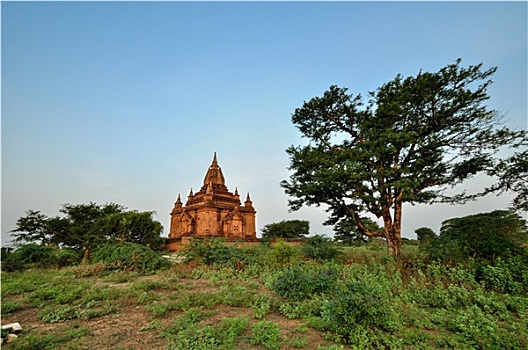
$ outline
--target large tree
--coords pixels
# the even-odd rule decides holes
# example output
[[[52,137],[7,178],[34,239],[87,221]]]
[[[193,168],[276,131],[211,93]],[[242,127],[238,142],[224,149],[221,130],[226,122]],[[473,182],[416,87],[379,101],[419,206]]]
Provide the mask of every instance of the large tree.
[[[298,210],[304,205],[317,205],[326,204],[331,215],[327,223],[332,224],[345,217],[353,218],[361,232],[366,235],[386,238],[390,255],[400,257],[402,212],[404,203],[431,203],[436,201],[461,203],[474,196],[463,192],[449,196],[445,191],[480,173],[493,168],[497,150],[503,146],[514,144],[525,135],[524,131],[515,132],[503,126],[497,112],[486,107],[484,103],[489,98],[487,91],[496,68],[482,70],[482,64],[463,68],[460,60],[433,73],[420,71],[417,75],[405,78],[399,75],[370,94],[365,104],[361,95],[349,94],[346,88],[332,86],[320,97],[314,97],[295,110],[292,121],[308,141],[307,145],[289,147],[291,178],[280,183],[293,198],[289,202],[291,209]],[[383,230],[373,231],[368,229],[362,219],[362,213],[371,213],[383,220]]]

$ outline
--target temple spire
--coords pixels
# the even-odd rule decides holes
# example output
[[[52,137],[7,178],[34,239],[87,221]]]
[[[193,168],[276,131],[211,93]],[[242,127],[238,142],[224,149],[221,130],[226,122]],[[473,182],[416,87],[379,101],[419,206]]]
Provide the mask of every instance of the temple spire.
[[[213,160],[205,176],[203,185],[202,190],[207,188],[208,183],[215,185],[220,185],[225,188],[225,180],[221,169],[218,165],[216,151],[214,154]]]
[[[246,199],[244,204],[245,204],[246,207],[248,207],[252,206],[252,202],[250,198],[249,192],[248,191]]]
[[[214,153],[213,161],[211,165],[212,169],[213,167],[217,168],[219,167],[218,165],[216,152],[214,152]]]

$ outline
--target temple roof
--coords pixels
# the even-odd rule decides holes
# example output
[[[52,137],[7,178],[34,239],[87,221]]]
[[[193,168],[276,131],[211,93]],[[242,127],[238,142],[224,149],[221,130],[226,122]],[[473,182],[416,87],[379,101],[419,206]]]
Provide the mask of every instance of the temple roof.
[[[225,180],[220,167],[219,166],[217,160],[216,153],[215,151],[213,161],[206,174],[203,185],[205,186],[209,184],[210,183],[214,185],[215,184],[225,186]]]

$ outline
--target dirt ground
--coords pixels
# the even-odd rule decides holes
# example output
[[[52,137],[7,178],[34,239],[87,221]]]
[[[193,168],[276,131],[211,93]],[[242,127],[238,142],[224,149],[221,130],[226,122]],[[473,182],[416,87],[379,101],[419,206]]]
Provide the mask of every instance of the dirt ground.
[[[161,281],[167,276],[161,275],[152,276],[140,276],[131,281],[123,283],[105,282],[98,279],[93,280],[95,285],[110,288],[116,288],[122,291],[122,297],[115,300],[117,307],[117,312],[87,320],[77,319],[54,323],[44,323],[39,316],[39,308],[27,308],[13,312],[2,320],[2,324],[18,322],[23,328],[22,338],[30,335],[36,339],[40,337],[45,337],[51,334],[55,337],[70,337],[77,330],[83,330],[82,335],[57,345],[51,348],[96,350],[109,349],[127,349],[141,350],[166,349],[168,345],[167,339],[160,334],[159,327],[168,326],[185,312],[172,311],[162,317],[155,317],[148,309],[148,305],[139,305],[127,291],[132,283],[136,283],[140,281]],[[280,325],[282,344],[281,349],[316,349],[319,344],[324,346],[334,344],[324,339],[323,334],[305,325],[304,321],[288,319],[276,311],[271,310],[264,319]],[[266,349],[262,346],[250,344],[247,340],[251,332],[250,326],[258,321],[253,316],[253,310],[248,307],[235,307],[224,305],[218,305],[208,311],[208,316],[200,322],[217,326],[223,319],[244,316],[251,321],[237,348],[242,349]],[[213,286],[205,279],[184,279],[185,289],[213,293],[217,287]],[[301,336],[305,344],[301,347],[294,347],[289,340]],[[154,291],[160,295],[173,292],[170,290]],[[7,349],[14,347],[14,344],[3,344],[2,348]],[[306,329],[301,335],[297,330],[301,327]],[[153,320],[157,323],[157,327],[151,327]],[[13,296],[12,300],[23,296]],[[170,294],[164,296],[170,299]]]

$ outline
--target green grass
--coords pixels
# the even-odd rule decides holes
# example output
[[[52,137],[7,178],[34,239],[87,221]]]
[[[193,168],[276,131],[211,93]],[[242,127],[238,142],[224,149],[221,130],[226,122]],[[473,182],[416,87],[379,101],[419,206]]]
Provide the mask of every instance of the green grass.
[[[265,257],[266,251],[258,248],[263,261],[248,263],[239,268],[230,263],[209,265],[194,262],[178,265],[169,270],[146,274],[119,270],[102,275],[98,266],[90,266],[50,270],[39,269],[21,272],[2,272],[2,322],[21,322],[25,331],[8,349],[152,348],[173,349],[434,349],[442,348],[513,349],[528,348],[528,295],[522,293],[510,294],[491,290],[475,280],[475,271],[470,267],[448,267],[438,264],[423,265],[416,246],[404,246],[404,256],[416,263],[403,267],[387,257],[383,247],[365,246],[354,248],[340,248],[344,253],[333,262],[319,263],[300,259],[295,251],[293,259],[288,259],[289,249],[281,249],[281,263]],[[43,324],[47,326],[24,327],[28,324]],[[101,324],[111,324],[107,330],[101,329]]]

